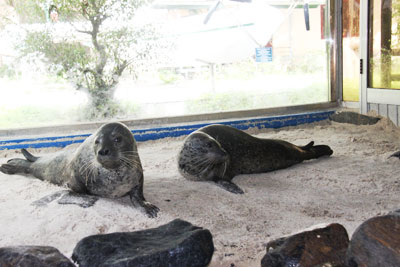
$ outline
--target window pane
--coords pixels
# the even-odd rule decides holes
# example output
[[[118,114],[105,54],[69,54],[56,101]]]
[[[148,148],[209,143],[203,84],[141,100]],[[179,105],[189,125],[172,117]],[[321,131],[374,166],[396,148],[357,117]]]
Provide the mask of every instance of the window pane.
[[[128,17],[125,13],[109,15],[99,29],[98,35],[93,39],[93,23],[87,20],[88,14],[95,11],[86,6],[80,13],[66,5],[70,1],[53,1],[61,6],[56,7],[46,6],[47,1],[42,0],[40,6],[34,6],[30,0],[22,9],[14,3],[9,13],[16,17],[16,24],[5,23],[1,29],[0,48],[1,59],[0,66],[0,85],[4,93],[0,101],[0,128],[24,127],[110,119],[132,119],[288,106],[324,102],[329,101],[329,54],[330,38],[326,1],[312,1],[308,10],[310,30],[306,31],[305,9],[300,1],[223,1],[213,12],[209,1],[160,1],[136,11],[134,17]],[[26,11],[28,7],[37,11],[38,17],[32,18]],[[117,12],[119,7],[104,10]]]
[[[360,16],[360,0],[344,0],[343,3],[343,69],[343,101],[352,101],[359,102],[359,50],[360,34],[359,30]]]
[[[370,2],[369,27],[369,44],[370,48],[369,53],[369,68],[368,87],[379,88],[400,89],[400,50],[399,29],[398,25],[400,18],[400,1],[396,0],[375,0]]]

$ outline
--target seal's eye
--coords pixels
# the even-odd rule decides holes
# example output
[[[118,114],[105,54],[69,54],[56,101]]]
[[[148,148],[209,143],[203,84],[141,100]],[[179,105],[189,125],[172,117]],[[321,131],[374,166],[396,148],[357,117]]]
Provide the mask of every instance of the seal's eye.
[[[120,143],[122,140],[122,138],[120,137],[116,137],[114,140],[115,143]]]
[[[95,141],[95,144],[99,144],[99,140],[97,138]]]

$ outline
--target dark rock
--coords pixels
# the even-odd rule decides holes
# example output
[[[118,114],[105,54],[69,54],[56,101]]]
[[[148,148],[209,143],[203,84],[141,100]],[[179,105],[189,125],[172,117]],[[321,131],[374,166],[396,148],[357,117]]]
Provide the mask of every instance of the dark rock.
[[[211,234],[209,230],[194,226],[188,222],[178,219],[176,219],[165,225],[155,228],[141,231],[121,233],[114,233],[102,235],[95,235],[84,238],[77,244],[73,252],[72,259],[82,267],[103,266],[114,266],[112,267],[124,266],[207,266],[211,259],[214,251],[214,247]]]
[[[400,266],[400,215],[399,210],[388,215],[371,218],[360,225],[356,230],[352,236],[347,254],[347,260],[348,266],[356,267],[367,266],[375,266],[396,267]]]
[[[346,229],[341,224],[331,224],[324,228],[319,228],[309,231],[302,232],[288,237],[284,237],[270,242],[267,245],[267,253],[263,258],[261,262],[261,267],[302,266],[344,266],[345,262],[346,251],[348,247],[349,239]]]
[[[358,125],[372,125],[377,123],[380,119],[381,118],[373,117],[353,112],[337,112],[339,113],[335,113],[330,116],[330,120],[341,123],[348,123]]]
[[[45,246],[17,246],[13,247],[4,247],[0,248],[0,266],[9,267],[72,267],[76,266],[67,258],[59,252],[56,248]]]

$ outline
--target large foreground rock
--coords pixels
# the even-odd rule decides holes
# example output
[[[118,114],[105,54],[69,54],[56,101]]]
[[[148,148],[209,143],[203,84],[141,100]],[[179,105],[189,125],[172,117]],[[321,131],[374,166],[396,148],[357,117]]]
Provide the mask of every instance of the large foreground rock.
[[[45,246],[17,246],[13,247],[6,247],[0,248],[0,266],[9,267],[62,267],[75,267],[75,265],[67,258],[59,252],[56,248]]]
[[[347,256],[348,260],[348,265],[353,267],[365,267],[363,266],[374,267],[382,266],[389,267],[400,267],[400,212],[397,212],[386,215],[372,218],[366,221],[359,226],[354,233],[351,239]]]
[[[72,259],[78,263],[80,267],[105,266],[149,266],[153,267],[158,266],[207,266],[211,259],[214,251],[214,247],[211,234],[209,230],[194,226],[188,222],[178,219],[160,227],[136,232],[116,233],[101,235],[95,235],[84,238],[78,243],[73,252]]]
[[[344,266],[345,262],[346,251],[348,247],[349,239],[346,229],[341,224],[331,224],[326,227],[303,232],[287,237],[285,237],[272,241],[267,244],[267,253],[263,258],[261,262],[261,267],[299,266],[297,267],[308,266]]]

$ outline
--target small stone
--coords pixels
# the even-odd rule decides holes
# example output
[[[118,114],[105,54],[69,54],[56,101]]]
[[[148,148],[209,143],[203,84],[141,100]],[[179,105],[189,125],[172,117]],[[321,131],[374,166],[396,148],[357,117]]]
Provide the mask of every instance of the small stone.
[[[290,236],[277,239],[268,243],[266,249],[267,253],[263,258],[261,262],[262,267],[295,266],[344,266],[346,252],[349,241],[348,235],[346,230],[341,224],[331,224],[323,228],[318,228],[310,231],[306,231]]]
[[[4,247],[0,248],[0,266],[4,266],[23,267],[27,266],[32,267],[75,267],[75,265],[66,257],[59,252],[56,248],[45,246],[17,246],[13,247]]]
[[[165,225],[151,229],[133,232],[124,232],[90,236],[85,238],[78,242],[73,252],[72,259],[79,264],[80,267],[105,266],[121,267],[126,266],[198,266],[200,267],[207,266],[211,259],[214,251],[214,247],[211,234],[209,230],[194,226],[188,222],[178,219],[176,219]]]
[[[400,213],[397,211],[386,215],[374,217],[369,219],[363,223],[357,228],[352,236],[347,254],[347,260],[348,266],[375,266],[396,267],[400,266]]]

